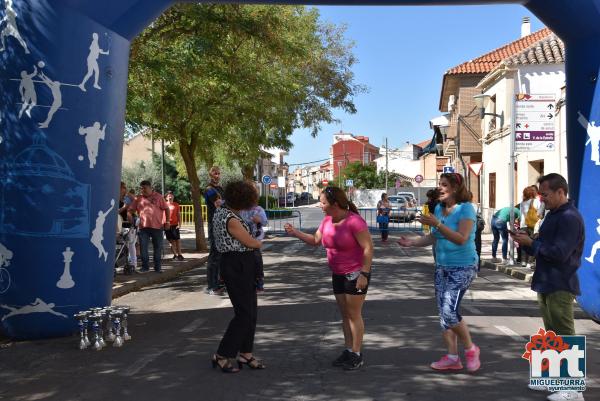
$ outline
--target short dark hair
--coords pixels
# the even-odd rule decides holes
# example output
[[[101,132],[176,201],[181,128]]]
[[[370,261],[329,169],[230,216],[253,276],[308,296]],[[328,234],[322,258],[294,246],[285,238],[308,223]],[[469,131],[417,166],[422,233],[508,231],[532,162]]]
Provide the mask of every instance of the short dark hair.
[[[140,182],[140,187],[145,186],[152,186],[151,182],[148,180],[144,180]]]
[[[555,173],[550,173],[539,178],[537,182],[541,185],[545,182],[547,182],[550,189],[555,192],[559,189],[563,189],[565,196],[568,195],[568,185],[566,179],[562,175]]]
[[[254,182],[243,180],[230,182],[225,188],[224,193],[224,197],[226,200],[226,204],[233,209],[238,210],[247,210],[257,205],[258,199],[258,193]]]

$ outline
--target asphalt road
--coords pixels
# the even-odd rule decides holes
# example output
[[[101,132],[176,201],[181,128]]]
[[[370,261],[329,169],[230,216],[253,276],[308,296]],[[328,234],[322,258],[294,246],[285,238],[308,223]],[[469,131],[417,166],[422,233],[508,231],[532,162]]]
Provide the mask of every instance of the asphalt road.
[[[392,242],[385,246],[377,240],[372,283],[364,310],[366,329],[364,352],[366,364],[360,371],[346,372],[329,365],[343,347],[339,313],[334,304],[324,249],[309,247],[292,238],[278,237],[267,241],[264,251],[266,290],[260,297],[259,318],[255,352],[269,365],[266,371],[244,370],[238,374],[224,374],[211,368],[210,359],[232,314],[228,298],[204,295],[205,267],[193,270],[173,281],[147,288],[116,299],[113,303],[131,305],[130,331],[134,339],[121,348],[110,347],[101,351],[77,350],[78,337],[15,343],[0,350],[0,399],[14,401],[37,400],[86,401],[107,400],[296,400],[300,401],[341,400],[545,400],[545,394],[527,390],[528,364],[521,356],[530,335],[536,333],[541,324],[534,296],[526,283],[491,270],[483,270],[463,300],[463,315],[471,327],[474,340],[482,349],[482,369],[475,374],[434,372],[427,366],[444,352],[433,297],[431,255],[427,249],[403,250]],[[578,314],[577,332],[587,336],[588,401],[599,400],[600,326]],[[309,219],[320,220],[320,210],[314,208]]]

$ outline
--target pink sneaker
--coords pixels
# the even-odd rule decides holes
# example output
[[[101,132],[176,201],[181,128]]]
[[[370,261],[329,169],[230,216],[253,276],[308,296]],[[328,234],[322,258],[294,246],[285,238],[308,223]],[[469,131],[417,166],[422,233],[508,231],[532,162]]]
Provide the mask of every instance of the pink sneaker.
[[[459,370],[463,368],[463,366],[459,357],[456,361],[452,361],[447,355],[445,355],[438,361],[432,362],[430,365],[432,369],[439,370]]]
[[[472,350],[467,351],[465,352],[466,364],[467,371],[471,372],[475,372],[479,369],[481,365],[479,355],[480,357],[480,348],[475,345],[474,345]]]

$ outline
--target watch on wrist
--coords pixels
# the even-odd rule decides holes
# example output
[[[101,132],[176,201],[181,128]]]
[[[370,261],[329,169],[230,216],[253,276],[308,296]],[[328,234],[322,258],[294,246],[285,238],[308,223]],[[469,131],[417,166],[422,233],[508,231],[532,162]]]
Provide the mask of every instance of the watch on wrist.
[[[371,277],[370,276],[370,272],[366,272],[361,270],[360,273],[362,275],[367,278]]]

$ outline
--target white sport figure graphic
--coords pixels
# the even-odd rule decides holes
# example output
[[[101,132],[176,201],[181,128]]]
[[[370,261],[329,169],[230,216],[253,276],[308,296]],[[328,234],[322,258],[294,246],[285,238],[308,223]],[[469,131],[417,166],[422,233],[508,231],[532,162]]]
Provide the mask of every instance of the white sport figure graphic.
[[[21,96],[22,104],[18,117],[21,118],[24,111],[30,119],[31,117],[31,110],[36,106],[37,102],[37,96],[33,79],[38,73],[36,66],[35,65],[32,74],[28,74],[26,70],[21,71],[21,79],[19,87],[19,92]]]
[[[13,252],[11,251],[7,248],[1,243],[0,244],[0,267],[8,267],[13,256]]]
[[[92,126],[88,127],[80,126],[78,131],[80,135],[85,135],[85,143],[87,148],[89,163],[89,168],[94,168],[96,162],[96,158],[98,154],[99,145],[99,141],[105,139],[105,134],[106,124],[100,129],[100,122],[95,122]]]
[[[108,254],[104,247],[102,243],[103,239],[104,224],[107,216],[111,211],[114,207],[115,203],[115,199],[111,199],[111,207],[104,212],[101,209],[98,213],[98,216],[96,220],[96,225],[94,229],[90,240],[93,245],[98,249],[99,253],[99,258],[103,256],[105,261],[107,260]]]
[[[66,247],[65,251],[61,253],[63,256],[64,268],[63,273],[60,278],[56,285],[59,288],[65,289],[72,288],[75,284],[70,273],[70,267],[74,253],[70,247]]]
[[[60,317],[67,318],[67,315],[54,311],[55,303],[46,303],[39,298],[35,298],[37,299],[32,303],[18,308],[11,307],[7,305],[1,304],[0,308],[8,309],[10,312],[2,317],[2,322],[8,318],[13,316],[34,313],[50,313]]]
[[[600,240],[597,240],[592,247],[592,248],[590,255],[588,257],[584,258],[591,263],[594,263],[594,259],[597,252],[600,247]],[[598,226],[596,228],[597,233],[600,235],[600,219],[597,219]]]
[[[108,50],[105,51],[101,49],[98,43],[98,34],[94,32],[92,36],[93,38],[89,48],[90,50],[87,59],[87,72],[79,86],[80,89],[85,92],[86,90],[85,85],[89,78],[94,74],[94,82],[93,86],[97,89],[101,89],[98,82],[99,78],[99,73],[98,58],[100,54],[106,55],[110,54]]]
[[[0,33],[0,38],[1,46],[0,51],[5,51],[5,37],[11,36],[15,38],[21,45],[24,49],[26,54],[30,53],[25,42],[19,33],[16,21],[17,14],[12,7],[13,4],[13,0],[6,0],[5,3],[6,4],[5,17],[0,21],[0,25],[7,23]]]
[[[596,126],[594,121],[590,123],[579,111],[578,121],[587,131],[589,137],[584,146],[591,145],[591,159],[597,166],[600,165],[600,126]]]
[[[49,87],[53,96],[53,102],[48,113],[48,115],[45,121],[39,124],[39,128],[48,128],[51,121],[55,112],[62,106],[61,82],[52,80],[45,75],[43,71],[39,71],[38,75],[44,84],[45,84]]]

